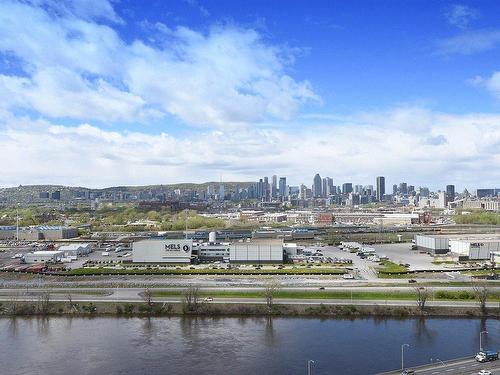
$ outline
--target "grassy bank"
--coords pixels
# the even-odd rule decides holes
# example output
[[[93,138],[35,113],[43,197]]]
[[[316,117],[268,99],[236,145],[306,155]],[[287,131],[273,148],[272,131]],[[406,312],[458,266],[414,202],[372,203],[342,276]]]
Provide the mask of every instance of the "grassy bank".
[[[274,293],[274,298],[281,299],[295,299],[299,300],[308,299],[332,299],[347,300],[351,299],[358,300],[378,300],[382,301],[391,300],[415,300],[415,293],[411,292],[382,292],[346,291],[299,291],[279,290]],[[233,291],[227,290],[225,291],[200,291],[200,297],[227,298],[265,298],[264,291]],[[460,300],[461,301],[474,301],[475,297],[474,293],[469,291],[435,291],[429,298],[429,300],[448,301]],[[162,291],[152,290],[153,297],[181,297],[184,291]],[[500,301],[500,293],[492,293],[487,300],[491,302]]]
[[[464,317],[499,317],[499,308],[483,311],[474,307],[466,308],[444,307],[426,307],[423,312],[415,306],[357,305],[353,304],[339,305],[329,305],[325,304],[313,305],[275,304],[271,307],[261,304],[200,304],[195,311],[186,311],[185,306],[179,303],[156,303],[149,305],[142,303],[125,303],[107,302],[83,303],[51,302],[45,306],[30,302],[17,302],[13,303],[0,303],[0,316],[8,317],[23,316],[70,316],[74,317],[83,316],[143,317],[168,316],[212,317],[231,316],[259,316],[263,317],[282,316],[291,316],[338,318],[374,317],[383,318],[430,317],[434,316],[447,317],[451,316]]]

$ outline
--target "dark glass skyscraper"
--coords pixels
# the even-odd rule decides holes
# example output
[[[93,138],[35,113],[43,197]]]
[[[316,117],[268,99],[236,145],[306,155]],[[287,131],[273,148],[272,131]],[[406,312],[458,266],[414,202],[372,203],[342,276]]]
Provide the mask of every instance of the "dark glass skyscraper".
[[[319,174],[316,174],[313,180],[313,196],[316,197],[321,197],[322,195],[322,179]]]
[[[385,193],[385,177],[382,176],[378,176],[376,179],[376,197],[377,201],[382,201],[384,197]]]

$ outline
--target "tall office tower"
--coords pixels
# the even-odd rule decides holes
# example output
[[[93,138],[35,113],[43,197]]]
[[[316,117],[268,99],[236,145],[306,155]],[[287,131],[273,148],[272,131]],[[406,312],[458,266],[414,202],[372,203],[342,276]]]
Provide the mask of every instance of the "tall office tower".
[[[384,199],[385,191],[385,177],[381,176],[378,176],[376,179],[376,198],[379,202],[383,200]]]
[[[327,191],[323,194],[328,197],[328,196],[336,194],[335,193],[335,187],[333,184],[333,179],[329,177],[327,177]]]
[[[51,193],[51,199],[56,200],[60,200],[61,198],[61,192],[58,190],[57,190]]]
[[[322,197],[328,196],[327,195],[327,178],[322,178]]]
[[[319,174],[316,174],[313,180],[313,197],[321,197],[322,195],[322,180]]]
[[[219,200],[223,201],[225,198],[225,191],[224,184],[222,183],[220,183],[219,190]]]
[[[260,179],[259,180],[256,187],[256,197],[257,199],[261,199],[263,196],[263,181],[264,180]]]
[[[268,177],[264,177],[263,196],[263,197],[265,201],[269,201],[270,199],[270,188],[269,181]]]
[[[364,195],[371,196],[375,193],[374,192],[373,185],[366,185],[365,187],[364,185],[363,191]]]
[[[354,186],[354,192],[358,194],[362,194],[363,192],[363,186],[358,184]]]
[[[215,193],[215,189],[213,184],[209,184],[207,187],[207,197],[209,198],[213,197],[213,196]]]
[[[234,200],[239,201],[241,196],[240,187],[238,183],[235,188]]]
[[[401,182],[399,186],[400,193],[403,194],[408,194],[408,190],[407,183],[405,182]]]
[[[453,202],[455,199],[455,186],[453,185],[447,185],[446,187],[446,191],[447,201],[449,202]]]
[[[273,175],[272,177],[272,181],[271,196],[272,198],[276,198],[278,193],[278,184],[277,175]]]
[[[352,183],[344,183],[342,186],[342,194],[348,194],[352,192],[353,192],[353,188]]]
[[[393,186],[393,195],[396,196],[398,192],[398,187],[395,183]]]
[[[299,195],[299,199],[306,199],[307,193],[307,187],[303,184],[301,184],[300,187]]]
[[[415,186],[413,185],[408,185],[408,194],[412,194],[416,192],[415,190]]]
[[[280,177],[279,182],[279,196],[283,198],[284,197],[286,197],[286,177]]]
[[[423,197],[429,197],[430,193],[429,189],[426,187],[419,187],[420,196]]]

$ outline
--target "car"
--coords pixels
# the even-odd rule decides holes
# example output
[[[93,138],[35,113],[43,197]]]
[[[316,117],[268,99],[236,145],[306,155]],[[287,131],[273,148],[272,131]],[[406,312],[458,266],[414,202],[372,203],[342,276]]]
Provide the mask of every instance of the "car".
[[[213,301],[213,298],[211,297],[206,297],[202,300],[205,302],[209,302]]]
[[[414,375],[415,373],[415,371],[411,369],[406,369],[402,371],[401,375]]]
[[[418,282],[414,279],[409,279],[408,282],[411,283],[415,283]]]
[[[325,290],[325,287],[319,287],[319,290]]]
[[[492,375],[492,372],[488,370],[482,369],[484,370],[480,370],[478,373],[478,375]]]

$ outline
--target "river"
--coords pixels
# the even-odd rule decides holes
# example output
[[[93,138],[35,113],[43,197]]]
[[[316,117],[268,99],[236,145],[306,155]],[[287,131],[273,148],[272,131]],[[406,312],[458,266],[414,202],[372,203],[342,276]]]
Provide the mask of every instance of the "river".
[[[43,318],[18,318],[0,318],[0,373],[13,375],[24,374],[77,375],[82,374],[103,375],[144,374],[152,375],[181,374],[305,374],[308,359],[314,360],[313,374],[370,374],[398,368],[401,362],[401,344],[406,343],[411,346],[405,350],[405,363],[409,366],[431,362],[431,358],[443,360],[472,355],[479,349],[479,331],[485,330],[490,333],[483,335],[483,347],[500,349],[500,322],[496,320],[434,318],[422,319],[378,319],[256,318],[185,318],[181,317],[135,318],[114,318],[110,317],[80,318],[55,317]]]

